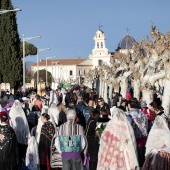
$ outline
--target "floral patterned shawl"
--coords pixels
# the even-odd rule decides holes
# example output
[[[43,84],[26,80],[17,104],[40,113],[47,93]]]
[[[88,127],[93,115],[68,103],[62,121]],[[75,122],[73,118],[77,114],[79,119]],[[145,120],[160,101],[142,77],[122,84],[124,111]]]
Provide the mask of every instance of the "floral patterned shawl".
[[[112,120],[109,121],[101,137],[100,146],[98,156],[98,161],[97,170],[131,170],[138,169],[138,163],[136,149],[136,143],[133,130],[126,117],[124,112],[118,108],[114,108],[113,111],[115,113],[111,114],[113,115]]]

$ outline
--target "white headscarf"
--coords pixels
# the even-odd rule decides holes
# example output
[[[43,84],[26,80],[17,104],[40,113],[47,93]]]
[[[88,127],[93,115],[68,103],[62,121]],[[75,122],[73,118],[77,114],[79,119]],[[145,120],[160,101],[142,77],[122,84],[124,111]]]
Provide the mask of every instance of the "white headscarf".
[[[118,108],[114,108],[112,111],[112,118],[108,123],[103,133],[102,134],[100,142],[100,146],[98,156],[98,161],[97,170],[102,170],[106,169],[117,170],[117,169],[122,170],[129,170],[134,169],[139,167],[136,149],[136,143],[134,134],[133,130],[126,117],[124,112]]]
[[[35,138],[38,144],[39,144],[40,137],[41,131],[41,129],[43,125],[43,123],[41,119],[41,115],[40,118],[38,120],[38,124],[36,130]]]
[[[27,145],[28,139],[30,137],[30,133],[28,123],[24,112],[20,104],[20,101],[19,100],[15,100],[13,106],[12,106],[10,111],[9,114],[11,127],[14,129],[18,142],[18,143]]]
[[[151,152],[155,154],[159,151],[161,151],[165,152],[170,153],[170,131],[165,121],[162,116],[157,116],[155,120],[151,130],[150,131],[147,141],[146,146],[146,151],[145,156],[146,156],[151,153]]]
[[[39,168],[38,169],[39,165],[39,159],[38,148],[37,143],[34,136],[32,136],[29,140],[27,149],[26,158],[26,167],[27,165],[28,169],[33,170],[38,170]]]
[[[58,125],[59,117],[59,111],[56,104],[54,103],[52,103],[50,109],[49,107],[48,113],[50,116],[51,121]]]
[[[55,90],[51,90],[50,93],[50,99],[49,104],[51,105],[53,103],[58,104],[58,100],[57,97]]]

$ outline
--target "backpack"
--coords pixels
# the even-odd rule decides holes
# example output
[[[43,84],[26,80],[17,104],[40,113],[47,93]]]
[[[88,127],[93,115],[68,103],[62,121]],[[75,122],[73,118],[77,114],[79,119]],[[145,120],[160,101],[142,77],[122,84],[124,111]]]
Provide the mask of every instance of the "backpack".
[[[73,132],[72,131],[72,135],[64,135],[64,134],[59,136],[59,138],[60,148],[62,152],[80,152],[82,151],[81,140],[81,136],[83,136],[78,134],[80,134],[79,131],[79,126],[78,124],[74,124],[72,128],[71,128]],[[61,127],[63,132],[65,131],[65,127],[63,124],[62,127]],[[75,129],[75,133],[74,131]]]

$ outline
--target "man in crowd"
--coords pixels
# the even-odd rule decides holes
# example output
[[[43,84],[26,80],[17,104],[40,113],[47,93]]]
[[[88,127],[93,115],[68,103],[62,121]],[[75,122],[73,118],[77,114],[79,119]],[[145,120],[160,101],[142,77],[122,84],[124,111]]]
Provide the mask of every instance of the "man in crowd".
[[[86,139],[84,136],[83,130],[82,126],[79,125],[75,123],[76,115],[76,111],[71,109],[66,111],[67,118],[67,122],[61,125],[59,129],[59,133],[58,136],[55,141],[55,145],[59,152],[61,153],[63,166],[62,169],[65,170],[83,170],[83,167],[81,157],[81,153],[84,149],[86,145]]]

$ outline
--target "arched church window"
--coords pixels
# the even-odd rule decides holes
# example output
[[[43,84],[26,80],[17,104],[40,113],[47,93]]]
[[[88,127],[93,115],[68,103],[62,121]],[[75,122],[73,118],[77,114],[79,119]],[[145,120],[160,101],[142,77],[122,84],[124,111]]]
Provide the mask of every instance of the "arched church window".
[[[101,48],[103,48],[103,42],[101,42]]]
[[[100,35],[99,33],[99,37],[100,39]]]
[[[79,74],[80,76],[81,72],[79,69]]]
[[[74,75],[73,74],[72,70],[70,70],[70,76]]]
[[[97,48],[99,48],[99,43],[97,41]]]

